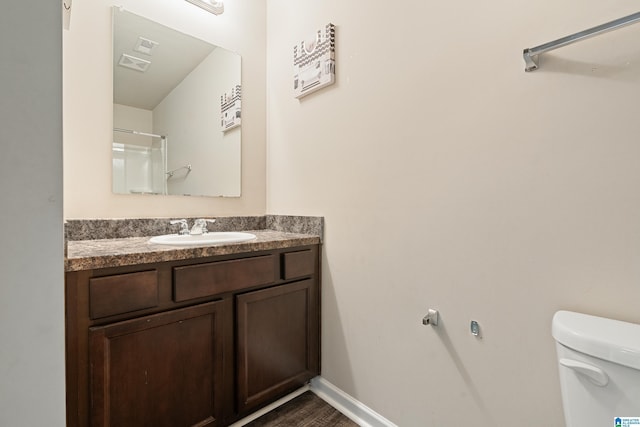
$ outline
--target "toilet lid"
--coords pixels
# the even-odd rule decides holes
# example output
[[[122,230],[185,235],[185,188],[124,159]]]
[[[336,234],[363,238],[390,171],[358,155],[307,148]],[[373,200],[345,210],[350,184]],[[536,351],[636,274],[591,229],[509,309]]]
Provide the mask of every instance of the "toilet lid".
[[[557,342],[582,353],[625,366],[640,370],[640,325],[626,322],[568,311],[559,311],[553,316],[552,329],[552,335]]]

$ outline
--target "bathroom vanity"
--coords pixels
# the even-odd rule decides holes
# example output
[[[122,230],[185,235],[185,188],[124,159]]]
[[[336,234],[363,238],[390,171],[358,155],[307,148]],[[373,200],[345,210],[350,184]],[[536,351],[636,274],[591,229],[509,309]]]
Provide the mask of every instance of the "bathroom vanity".
[[[66,276],[67,419],[70,427],[100,426],[225,426],[247,415],[303,385],[319,373],[319,237],[265,231],[256,233],[256,241],[210,247],[180,248],[149,245],[146,238],[80,242],[70,242]]]

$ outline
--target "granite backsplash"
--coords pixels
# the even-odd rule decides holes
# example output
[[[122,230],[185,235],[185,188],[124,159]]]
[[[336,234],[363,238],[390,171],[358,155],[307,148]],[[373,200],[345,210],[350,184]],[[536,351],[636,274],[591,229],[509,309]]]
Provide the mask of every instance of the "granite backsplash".
[[[65,239],[71,241],[109,239],[115,239],[133,237],[143,237],[177,233],[180,225],[171,225],[170,220],[184,218],[137,218],[135,219],[70,219],[65,222]],[[208,231],[237,231],[270,230],[293,233],[316,235],[322,240],[324,229],[324,217],[266,215],[264,216],[205,217],[186,218],[190,227],[196,218],[213,218],[217,222],[207,225]]]

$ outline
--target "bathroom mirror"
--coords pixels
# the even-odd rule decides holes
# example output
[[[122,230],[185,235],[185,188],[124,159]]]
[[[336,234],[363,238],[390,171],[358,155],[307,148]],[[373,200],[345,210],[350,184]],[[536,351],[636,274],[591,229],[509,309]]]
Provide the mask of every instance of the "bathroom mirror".
[[[241,59],[239,55],[119,8],[115,7],[113,13],[113,137],[112,146],[113,192],[121,194],[191,195],[200,196],[239,197],[241,173],[241,91]]]

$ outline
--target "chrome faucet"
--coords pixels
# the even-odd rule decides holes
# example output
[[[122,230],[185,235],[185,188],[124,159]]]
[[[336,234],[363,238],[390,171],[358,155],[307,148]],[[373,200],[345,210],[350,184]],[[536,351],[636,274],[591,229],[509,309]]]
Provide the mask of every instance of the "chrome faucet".
[[[213,219],[196,219],[193,226],[190,231],[189,234],[194,235],[198,235],[205,234],[208,232],[207,227],[207,223],[213,223],[217,220]]]
[[[207,227],[207,223],[213,223],[217,220],[213,219],[196,219],[192,228],[190,230],[186,219],[179,219],[177,220],[171,220],[169,223],[173,225],[178,224],[180,225],[180,229],[177,234],[184,235],[200,235],[208,233]]]
[[[186,235],[190,234],[189,228],[186,219],[179,219],[177,220],[171,220],[170,223],[171,225],[180,224],[180,229],[178,233],[178,234],[182,235]]]

